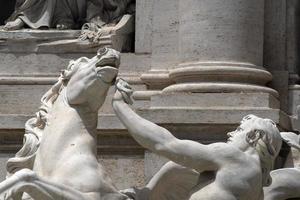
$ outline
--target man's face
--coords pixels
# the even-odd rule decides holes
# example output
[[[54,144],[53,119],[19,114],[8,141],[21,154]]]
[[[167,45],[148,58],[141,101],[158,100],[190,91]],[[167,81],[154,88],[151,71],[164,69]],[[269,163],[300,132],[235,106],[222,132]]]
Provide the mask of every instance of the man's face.
[[[242,143],[246,142],[246,137],[248,132],[250,132],[252,127],[253,127],[254,119],[246,117],[241,121],[240,127],[239,125],[234,131],[227,133],[228,138],[227,143]]]
[[[231,132],[227,133],[228,139],[227,138],[227,143],[233,143],[240,142],[246,139],[246,133],[242,126],[244,125],[242,124],[238,127],[237,128],[237,129]]]

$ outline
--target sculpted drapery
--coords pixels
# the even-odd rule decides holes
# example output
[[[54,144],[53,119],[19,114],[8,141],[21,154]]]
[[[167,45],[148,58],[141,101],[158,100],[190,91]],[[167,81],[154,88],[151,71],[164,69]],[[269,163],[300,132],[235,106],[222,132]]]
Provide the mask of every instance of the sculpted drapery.
[[[22,19],[22,22],[31,28],[36,29],[45,27],[46,28],[58,28],[62,29],[71,28],[80,28],[84,22],[93,22],[99,24],[104,24],[108,23],[117,22],[120,18],[123,15],[131,12],[133,6],[134,0],[21,0],[17,1],[15,11],[12,15],[7,21],[10,22],[15,22],[13,21]],[[17,23],[7,27],[10,29],[18,29],[22,27]],[[12,27],[17,24],[17,28]]]

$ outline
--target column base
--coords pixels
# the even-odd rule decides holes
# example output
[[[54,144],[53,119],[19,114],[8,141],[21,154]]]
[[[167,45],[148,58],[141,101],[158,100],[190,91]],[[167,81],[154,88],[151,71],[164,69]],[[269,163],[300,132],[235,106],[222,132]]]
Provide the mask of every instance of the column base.
[[[169,70],[169,78],[176,83],[163,89],[163,93],[178,92],[207,93],[237,93],[241,92],[250,93],[268,93],[278,98],[278,93],[274,90],[265,86],[269,82],[272,80],[272,75],[262,67],[246,63],[230,62],[195,62],[193,63],[186,63],[180,64],[177,68]]]
[[[272,95],[277,98],[279,97],[279,96],[278,92],[271,88],[266,87],[257,85],[254,85],[239,83],[215,82],[203,82],[201,83],[182,83],[176,84],[169,86],[164,89],[163,88],[163,93],[183,92],[200,93],[267,93]]]

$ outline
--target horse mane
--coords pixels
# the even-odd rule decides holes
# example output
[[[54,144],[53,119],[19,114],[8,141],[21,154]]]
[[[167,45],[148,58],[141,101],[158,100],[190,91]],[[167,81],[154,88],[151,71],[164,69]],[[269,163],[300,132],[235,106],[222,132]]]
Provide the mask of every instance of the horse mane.
[[[15,157],[9,159],[6,164],[7,173],[7,177],[8,177],[18,171],[25,168],[32,169],[34,162],[36,153],[39,147],[43,132],[44,129],[47,124],[49,114],[55,101],[56,101],[60,94],[63,88],[67,85],[68,81],[77,69],[77,64],[86,58],[79,58],[79,59],[70,61],[66,70],[62,70],[57,82],[42,96],[41,101],[41,105],[39,109],[36,113],[36,116],[28,120],[25,124],[25,132],[23,140],[23,147],[16,153]]]

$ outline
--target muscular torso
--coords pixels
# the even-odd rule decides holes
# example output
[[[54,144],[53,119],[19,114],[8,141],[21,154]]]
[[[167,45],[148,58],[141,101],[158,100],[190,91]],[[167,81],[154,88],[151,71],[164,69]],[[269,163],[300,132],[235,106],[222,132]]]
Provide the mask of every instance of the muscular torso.
[[[200,173],[198,184],[194,189],[192,193],[190,200],[203,200],[201,199],[210,200],[262,200],[262,182],[261,171],[259,163],[257,163],[257,160],[249,158],[247,160],[246,158],[242,160],[234,160],[230,163],[225,164],[216,171],[204,172]]]
[[[48,180],[70,186],[83,192],[90,192],[103,191],[112,193],[116,191],[101,165],[97,160],[96,149],[96,137],[94,132],[97,124],[97,114],[90,112],[84,108],[80,109],[76,109],[66,106],[59,96],[53,108],[53,112],[50,114],[49,125],[45,128],[40,146],[37,153],[34,165],[34,170],[38,175],[48,179]]]

